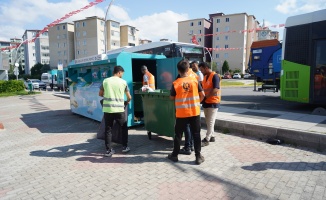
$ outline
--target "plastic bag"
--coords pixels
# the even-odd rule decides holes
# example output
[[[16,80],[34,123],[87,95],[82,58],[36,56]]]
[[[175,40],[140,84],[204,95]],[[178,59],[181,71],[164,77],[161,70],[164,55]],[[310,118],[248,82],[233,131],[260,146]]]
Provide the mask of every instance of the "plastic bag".
[[[144,85],[141,89],[142,92],[154,92],[154,90],[147,85]]]

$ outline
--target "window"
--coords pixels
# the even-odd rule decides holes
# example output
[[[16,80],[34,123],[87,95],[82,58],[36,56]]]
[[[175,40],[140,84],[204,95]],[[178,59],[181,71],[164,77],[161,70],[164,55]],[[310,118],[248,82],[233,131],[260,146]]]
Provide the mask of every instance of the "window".
[[[80,41],[78,41],[77,45],[80,46]]]
[[[63,25],[62,28],[64,31],[66,29],[65,25]]]
[[[217,19],[217,23],[220,23],[220,19]]]
[[[190,22],[190,26],[193,26],[195,24],[192,22]]]
[[[61,51],[56,52],[58,53],[58,56],[61,56]]]
[[[84,55],[87,55],[87,50],[84,50]]]
[[[219,58],[219,54],[216,54],[216,58]]]
[[[229,36],[225,36],[225,40],[229,40]]]
[[[111,27],[119,28],[119,23],[115,22],[111,22]]]
[[[87,43],[86,38],[83,42],[83,45],[87,45]]]
[[[192,35],[193,34],[193,30],[190,30],[189,33],[190,34]]]
[[[226,26],[225,29],[226,33],[227,32],[230,30],[229,26]]]
[[[216,45],[216,48],[220,48],[219,45]]]
[[[201,38],[198,38],[198,42],[201,42],[202,41]]]
[[[48,32],[45,32],[41,34],[44,36],[48,36]]]
[[[76,22],[76,26],[78,29],[79,25],[79,22]]]
[[[69,62],[67,60],[63,60],[65,61],[65,65],[66,64]]]
[[[216,40],[220,40],[219,35],[218,37],[217,35]]]
[[[76,35],[78,37],[80,37],[80,32],[77,32]]]
[[[228,58],[228,53],[224,53],[224,58]]]
[[[63,51],[63,55],[66,55],[66,51]]]
[[[33,53],[33,57],[35,57],[35,53]]]
[[[35,46],[32,46],[32,49],[35,50]]]
[[[101,44],[105,45],[104,44],[104,40],[101,40]]]
[[[225,48],[229,48],[229,45],[225,45]]]
[[[201,26],[202,24],[201,20],[200,22],[199,20],[198,25]]]
[[[57,43],[57,47],[60,48],[60,43]]]
[[[86,27],[87,23],[86,22],[82,22],[82,26],[85,27]]]
[[[57,30],[60,30],[60,26],[57,26]]]
[[[60,35],[57,35],[57,39],[60,39]]]
[[[85,31],[83,31],[83,36],[86,36],[87,34],[87,32]]]
[[[66,34],[64,34],[63,33],[62,38],[66,38]]]
[[[229,22],[229,18],[226,18],[226,22]]]
[[[63,43],[63,47],[66,47],[66,43]]]
[[[80,53],[80,51],[78,49],[77,52],[78,56]]]
[[[219,28],[216,28],[216,32],[219,32]]]
[[[32,32],[32,36],[35,36],[36,34],[36,32]]]
[[[202,32],[202,30],[199,30],[198,33],[201,34]]]
[[[100,22],[101,26],[104,26],[104,21],[102,21]]]

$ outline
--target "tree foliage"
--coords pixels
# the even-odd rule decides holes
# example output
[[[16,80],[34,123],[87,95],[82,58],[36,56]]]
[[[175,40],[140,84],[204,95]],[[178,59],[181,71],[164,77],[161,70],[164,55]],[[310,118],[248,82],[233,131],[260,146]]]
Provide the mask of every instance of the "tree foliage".
[[[227,60],[226,59],[223,63],[222,68],[222,72],[223,74],[227,72],[229,72],[230,68],[229,70],[229,65]]]

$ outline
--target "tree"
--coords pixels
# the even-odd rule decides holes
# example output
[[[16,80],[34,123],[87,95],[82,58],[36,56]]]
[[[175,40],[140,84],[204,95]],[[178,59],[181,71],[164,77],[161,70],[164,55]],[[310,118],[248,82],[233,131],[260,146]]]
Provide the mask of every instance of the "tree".
[[[227,72],[229,72],[230,68],[229,70],[229,65],[226,59],[223,63],[222,68],[222,72],[223,74]]]
[[[41,77],[42,71],[42,67],[44,66],[40,63],[35,64],[32,68],[31,71],[31,73],[32,77],[37,78]]]
[[[241,73],[241,70],[237,68],[234,70],[234,73]]]
[[[41,73],[46,73],[51,70],[50,65],[46,64],[44,64],[41,70],[43,72]]]

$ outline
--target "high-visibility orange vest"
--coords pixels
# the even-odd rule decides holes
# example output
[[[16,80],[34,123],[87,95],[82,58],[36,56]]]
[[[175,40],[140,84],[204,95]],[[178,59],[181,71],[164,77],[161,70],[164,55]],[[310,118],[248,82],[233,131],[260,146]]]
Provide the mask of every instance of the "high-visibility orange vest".
[[[154,91],[155,89],[155,77],[148,71],[144,74],[148,76],[148,83],[149,87],[153,89]],[[145,85],[145,81],[143,79],[143,85]]]
[[[175,100],[176,116],[178,118],[184,118],[196,116],[200,115],[200,98],[198,90],[198,80],[197,82],[194,78],[187,76],[189,77],[179,78],[173,82],[174,88],[176,92]]]
[[[207,80],[207,75],[205,75],[203,80],[202,82],[202,86],[205,93],[205,96],[211,93],[211,92],[214,88],[213,87],[213,81],[212,83],[213,78],[216,73],[215,72],[211,72]],[[220,88],[217,93],[210,97],[206,98],[205,102],[208,103],[220,103],[221,99],[221,97]]]
[[[319,89],[323,88],[322,87],[323,76],[320,74],[316,74],[314,78],[314,85],[315,83],[314,88],[319,90]]]
[[[187,74],[187,75],[191,77],[196,78],[197,81],[199,81],[200,77],[190,68],[189,67]]]

